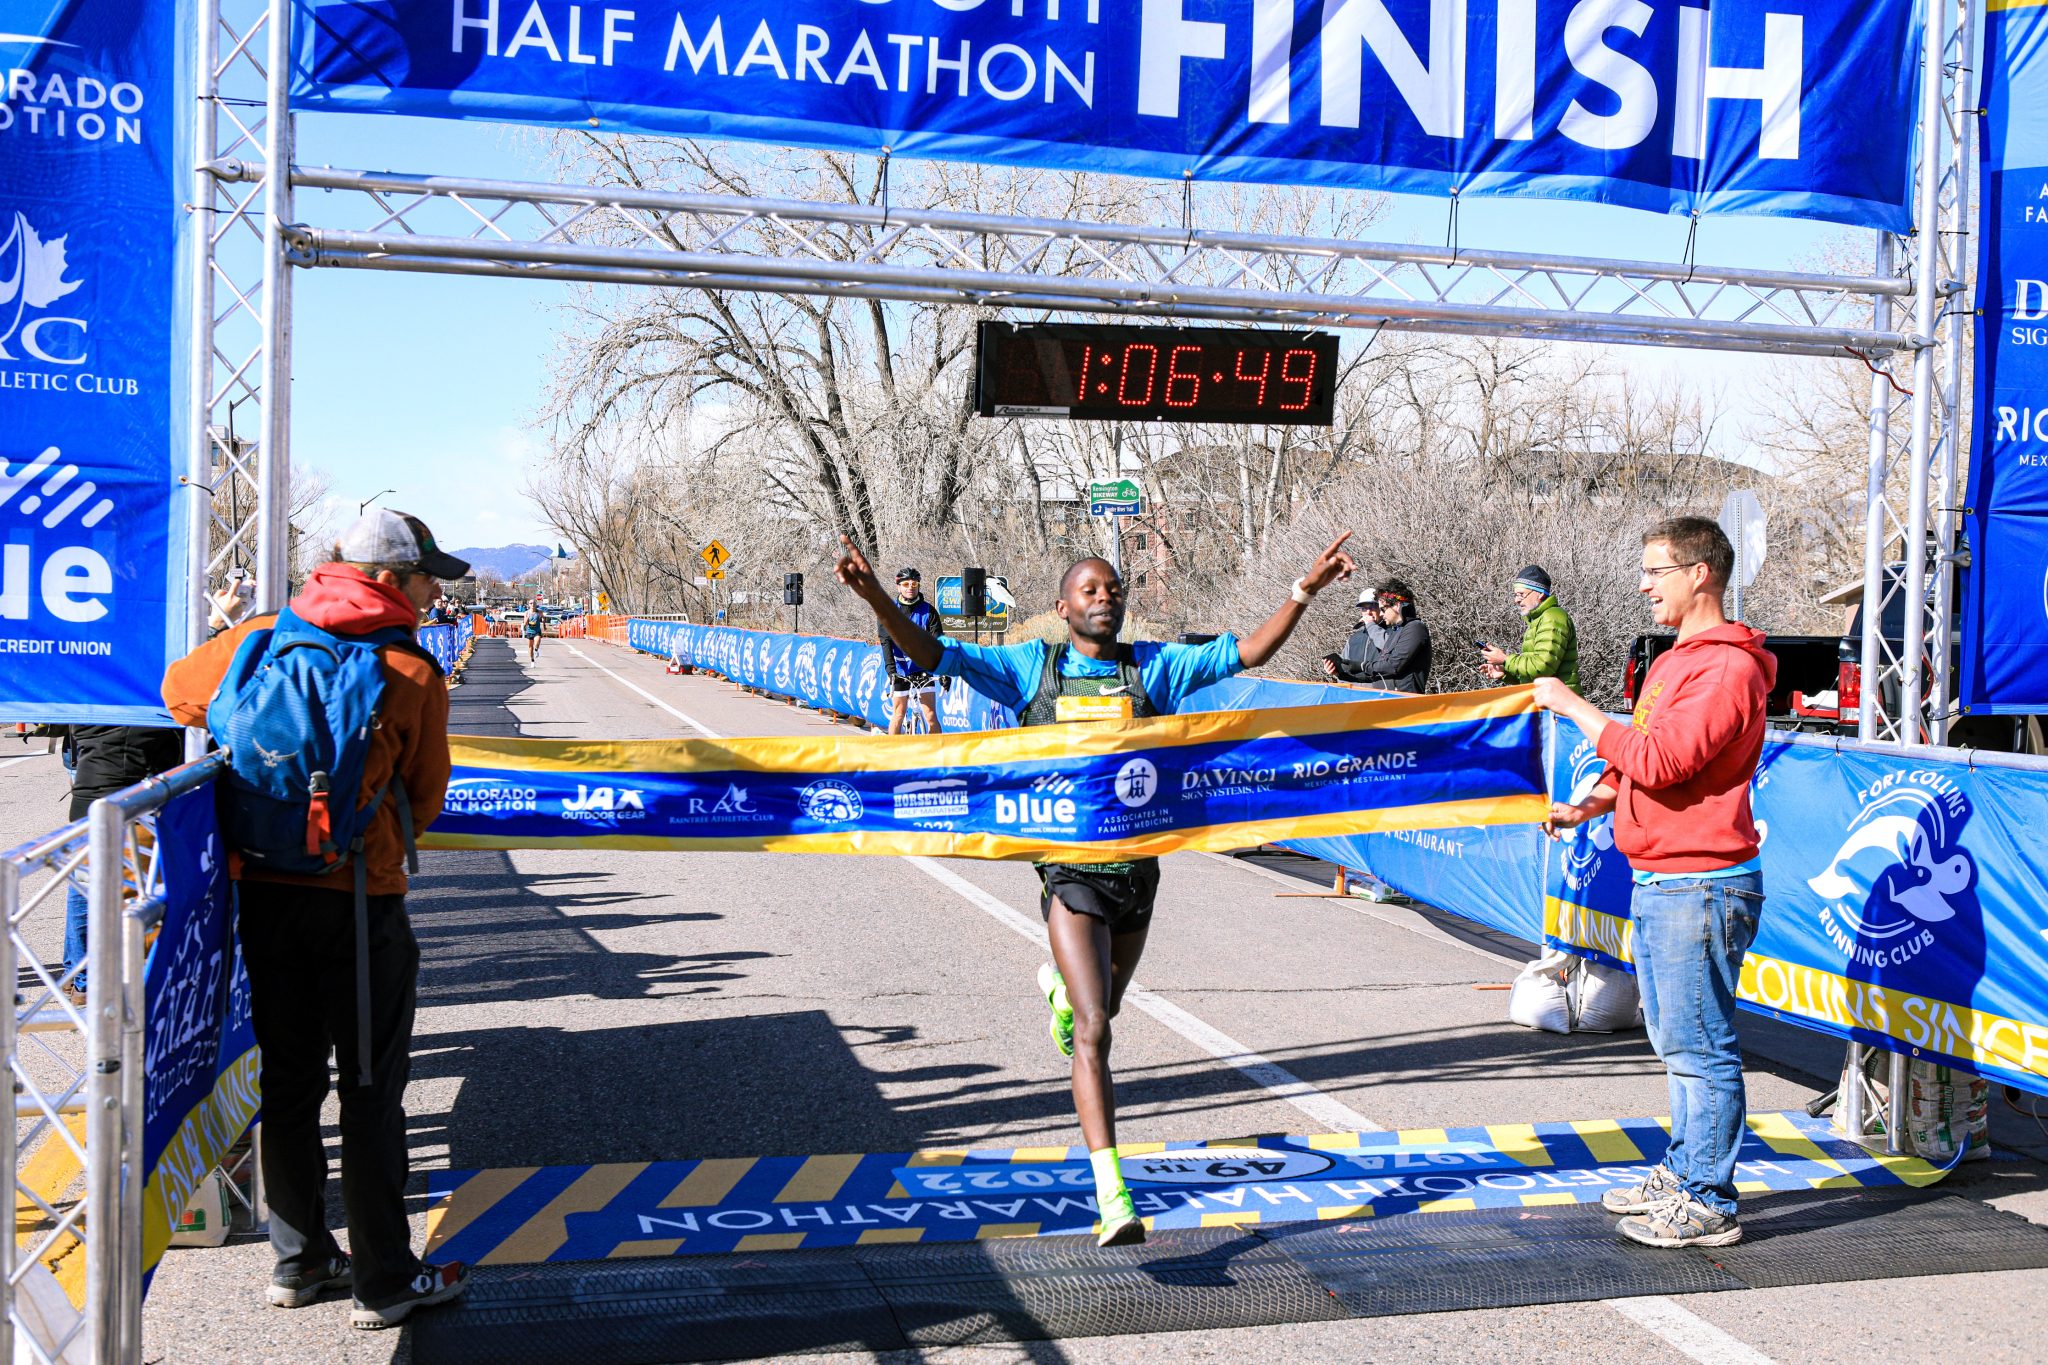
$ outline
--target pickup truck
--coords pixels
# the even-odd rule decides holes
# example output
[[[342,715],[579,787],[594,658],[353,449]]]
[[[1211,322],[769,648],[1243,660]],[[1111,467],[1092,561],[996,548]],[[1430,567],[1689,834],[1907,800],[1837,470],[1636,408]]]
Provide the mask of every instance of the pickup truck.
[[[1841,638],[1830,635],[1766,635],[1763,645],[1778,661],[1777,678],[1767,704],[1768,721],[1796,729],[1838,732],[1838,718],[1835,710],[1811,707],[1809,699],[1838,687],[1842,671],[1840,660]],[[1632,709],[1652,662],[1676,642],[1675,634],[1640,634],[1631,642],[1625,666],[1623,693],[1627,705]],[[1854,731],[1854,706],[1850,710],[1849,733]]]

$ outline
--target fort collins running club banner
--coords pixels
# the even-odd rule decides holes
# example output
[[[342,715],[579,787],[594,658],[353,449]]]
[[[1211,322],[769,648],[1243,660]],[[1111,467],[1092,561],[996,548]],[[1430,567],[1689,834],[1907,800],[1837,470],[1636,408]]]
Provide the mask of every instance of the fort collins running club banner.
[[[821,0],[785,5],[699,0],[297,0],[295,107],[531,122],[1063,169],[1403,191],[1528,194],[1593,200],[1651,210],[1768,213],[1904,231],[1916,8],[1904,0],[1718,0],[1293,0]]]
[[[190,99],[181,99],[180,45],[195,28],[189,4],[127,0],[7,0],[0,6],[0,274],[0,677],[0,720],[169,723],[156,689],[169,655],[184,648],[183,519],[170,514],[183,429],[175,418],[185,391],[176,362],[176,292]]]
[[[1546,811],[1539,722],[1526,688],[1501,691],[938,736],[589,742],[452,737],[454,772],[445,809],[421,845],[470,848],[565,846],[697,850],[906,854],[1094,863],[1192,849],[1225,850],[1301,836],[1538,821]]]
[[[2048,825],[2048,771],[1996,766],[1997,755],[1979,755],[1974,763],[1941,761],[1802,736],[1768,740],[1752,792],[1762,843],[1765,906],[1758,937],[1745,960],[1739,993],[1745,1007],[1828,1033],[1959,1066],[2037,1092],[2048,1091],[2048,886],[2039,864],[2040,830]],[[1631,880],[1625,858],[1614,848],[1611,817],[1602,817],[1552,845],[1547,875],[1545,941],[1619,966],[1629,964]],[[1575,726],[1555,726],[1551,778],[1560,799],[1584,799],[1605,767]]]
[[[1971,559],[1963,594],[1960,700],[1971,711],[2032,713],[2048,710],[2048,23],[2048,1],[1990,0],[1985,18],[1980,246],[1977,287],[1976,358],[1968,519]]]

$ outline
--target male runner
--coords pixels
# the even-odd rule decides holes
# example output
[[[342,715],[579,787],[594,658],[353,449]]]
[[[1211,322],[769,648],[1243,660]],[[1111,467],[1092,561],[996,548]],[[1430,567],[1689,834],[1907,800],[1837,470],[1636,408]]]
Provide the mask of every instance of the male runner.
[[[523,633],[528,645],[530,663],[537,662],[537,656],[543,632],[543,624],[540,609],[537,605],[528,607],[523,629]]]
[[[1069,640],[1055,646],[1036,641],[1001,647],[938,640],[916,627],[881,587],[863,554],[845,537],[836,577],[870,605],[896,645],[922,670],[963,679],[983,695],[1016,711],[1023,726],[1075,719],[1136,718],[1172,713],[1198,689],[1268,661],[1286,640],[1315,592],[1354,571],[1353,560],[1342,550],[1348,531],[1328,545],[1270,618],[1242,643],[1228,632],[1201,646],[1118,641],[1125,611],[1122,581],[1108,561],[1092,557],[1073,564],[1063,577],[1056,609],[1069,628]],[[1146,1234],[1119,1169],[1109,1057],[1111,1025],[1145,945],[1159,879],[1157,858],[1096,865],[1037,864],[1053,962],[1040,969],[1039,984],[1052,1011],[1051,1032],[1058,1051],[1071,1058],[1072,1091],[1096,1179],[1101,1246],[1141,1242]]]
[[[910,699],[914,696],[925,720],[927,733],[940,734],[941,726],[937,709],[936,684],[932,674],[922,669],[891,641],[885,629],[880,640],[889,653],[892,711],[887,733],[894,735],[903,733]],[[903,613],[919,630],[937,636],[940,619],[936,608],[921,596],[921,573],[916,567],[904,567],[896,576],[899,603]]]

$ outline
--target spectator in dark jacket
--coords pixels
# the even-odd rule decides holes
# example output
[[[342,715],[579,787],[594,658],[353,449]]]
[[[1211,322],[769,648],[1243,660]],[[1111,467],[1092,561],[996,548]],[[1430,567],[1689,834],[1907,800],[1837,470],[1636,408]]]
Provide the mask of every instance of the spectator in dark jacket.
[[[1326,676],[1348,682],[1360,681],[1358,671],[1366,659],[1384,647],[1387,632],[1380,620],[1380,612],[1376,594],[1370,587],[1362,590],[1357,597],[1358,623],[1339,652],[1323,656],[1322,667]]]
[[[1355,668],[1338,670],[1340,678],[1393,692],[1418,693],[1426,691],[1433,660],[1432,642],[1427,624],[1421,621],[1412,591],[1399,579],[1387,579],[1374,590],[1379,619],[1385,638],[1377,650],[1366,655]]]
[[[69,821],[83,820],[93,800],[115,793],[183,762],[183,730],[135,726],[64,726],[63,737],[65,766],[72,771]],[[67,892],[63,966],[66,975],[79,967],[87,953],[88,901],[74,880]],[[88,975],[82,969],[66,985],[66,993],[77,1003],[84,1004]]]

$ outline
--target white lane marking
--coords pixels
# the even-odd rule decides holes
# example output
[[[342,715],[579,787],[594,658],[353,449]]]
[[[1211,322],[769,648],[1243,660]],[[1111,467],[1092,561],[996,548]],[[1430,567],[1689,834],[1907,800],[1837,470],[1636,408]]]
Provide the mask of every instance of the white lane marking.
[[[573,646],[567,646],[568,652],[591,665],[643,698],[690,726],[706,739],[717,739],[722,737],[692,717],[674,707],[617,673],[592,659]]]
[[[1686,1356],[1705,1365],[1774,1365],[1772,1358],[1668,1298],[1657,1296],[1603,1300],[1606,1306],[1655,1335]]]
[[[1332,1132],[1380,1132],[1386,1130],[1338,1100],[1297,1077],[1287,1069],[1233,1039],[1182,1008],[1135,983],[1126,990],[1125,1000],[1212,1056],[1231,1065]],[[1039,947],[1047,947],[1042,924],[933,859],[913,856],[902,860],[935,879]]]
[[[1346,908],[1365,917],[1423,938],[1485,958],[1498,967],[1511,966],[1512,960],[1446,933],[1418,915],[1405,919],[1375,910],[1370,903],[1346,896],[1344,903]],[[1201,852],[1199,856],[1211,858],[1300,891],[1314,885],[1281,872],[1223,854]]]
[[[1124,999],[1216,1058],[1230,1065],[1333,1132],[1382,1132],[1385,1128],[1174,1004],[1134,982]],[[1776,1365],[1771,1359],[1667,1298],[1607,1300],[1606,1304],[1702,1365]],[[1035,945],[1046,947],[1043,925],[931,858],[913,856],[901,859],[953,891]],[[723,737],[570,646],[569,651],[711,739]],[[1426,938],[1435,939],[1500,962],[1498,957],[1429,927],[1406,924],[1354,904],[1359,913]],[[1207,854],[1271,879],[1298,885],[1297,879],[1220,855]]]
[[[39,753],[37,754],[30,754],[0,761],[0,771],[29,762],[55,756],[47,753]]]

